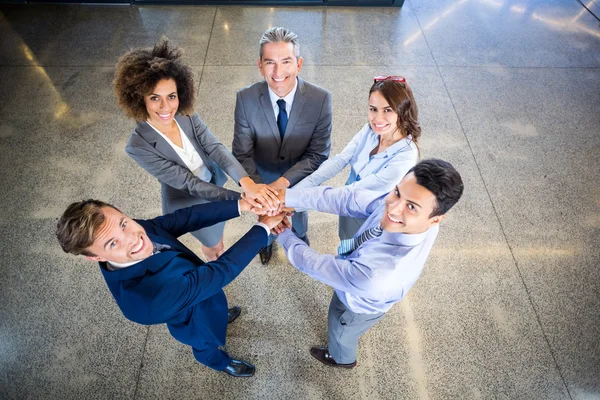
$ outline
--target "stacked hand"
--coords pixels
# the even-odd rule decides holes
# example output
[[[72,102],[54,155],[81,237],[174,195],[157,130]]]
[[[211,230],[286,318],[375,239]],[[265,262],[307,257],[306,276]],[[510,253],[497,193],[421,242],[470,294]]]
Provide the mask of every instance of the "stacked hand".
[[[259,216],[258,221],[268,226],[273,234],[277,235],[281,233],[286,229],[292,227],[290,222],[288,217],[287,219],[288,214],[284,212],[281,213],[273,216],[265,215]]]
[[[293,213],[294,209],[285,207],[285,187],[278,187],[276,190],[272,185],[279,183],[279,180],[270,185],[256,184],[253,182],[248,183],[247,181],[242,184],[244,191],[242,194],[242,200],[240,200],[240,206],[242,211],[249,211],[258,216],[258,221],[268,226],[272,233],[277,235],[286,229],[291,228],[291,224],[288,218]]]
[[[279,202],[277,190],[273,186],[262,184],[256,184],[250,177],[246,177],[239,180],[243,191],[243,199],[253,206],[254,208],[266,210],[273,210],[278,208]]]

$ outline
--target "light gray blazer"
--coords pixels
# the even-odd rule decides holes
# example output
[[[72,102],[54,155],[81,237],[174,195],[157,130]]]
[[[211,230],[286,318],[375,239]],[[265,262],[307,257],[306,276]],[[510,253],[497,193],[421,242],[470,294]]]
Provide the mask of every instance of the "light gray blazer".
[[[131,135],[126,146],[126,153],[132,158],[144,169],[159,180],[161,187],[163,213],[168,213],[191,205],[213,201],[239,199],[240,194],[222,187],[228,179],[223,170],[239,184],[239,180],[248,175],[240,164],[226,148],[211,132],[197,114],[190,116],[177,115],[175,118],[213,176],[210,182],[206,182],[193,175],[172,147],[146,122],[140,122]]]
[[[286,177],[292,186],[316,170],[329,156],[331,143],[330,139],[332,124],[332,110],[331,95],[328,91],[298,78],[298,85],[283,140],[281,138],[265,81],[259,82],[238,91],[236,100],[234,136],[232,147],[233,154],[255,182],[263,182],[260,176],[259,170]]]

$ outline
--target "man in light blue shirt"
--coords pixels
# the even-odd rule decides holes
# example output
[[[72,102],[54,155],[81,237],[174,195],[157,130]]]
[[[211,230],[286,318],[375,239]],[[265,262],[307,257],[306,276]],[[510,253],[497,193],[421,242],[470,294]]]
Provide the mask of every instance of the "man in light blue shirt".
[[[328,348],[313,347],[310,351],[315,358],[329,366],[351,368],[356,365],[356,355],[359,337],[384,316],[393,305],[404,297],[419,277],[437,235],[440,221],[445,218],[445,213],[462,197],[463,183],[459,174],[450,163],[435,158],[420,162],[409,171],[389,194],[381,196],[376,192],[345,187],[335,189],[322,187],[301,190],[295,189],[280,192],[280,199],[287,208],[302,208],[367,219],[354,237],[341,242],[338,256],[321,254],[312,249],[287,229],[279,235],[279,240],[292,264],[301,271],[335,289],[328,314]]]

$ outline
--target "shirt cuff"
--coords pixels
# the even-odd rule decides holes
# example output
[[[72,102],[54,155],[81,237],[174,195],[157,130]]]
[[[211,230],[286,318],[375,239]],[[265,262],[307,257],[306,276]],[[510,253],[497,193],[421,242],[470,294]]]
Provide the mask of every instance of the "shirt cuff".
[[[301,193],[302,189],[293,188],[291,189],[286,189],[285,194],[285,206],[295,208],[298,204],[301,197]]]
[[[259,222],[258,222],[254,224],[254,226],[258,226],[263,227],[266,231],[267,235],[270,235],[271,232],[269,228],[266,224]]]

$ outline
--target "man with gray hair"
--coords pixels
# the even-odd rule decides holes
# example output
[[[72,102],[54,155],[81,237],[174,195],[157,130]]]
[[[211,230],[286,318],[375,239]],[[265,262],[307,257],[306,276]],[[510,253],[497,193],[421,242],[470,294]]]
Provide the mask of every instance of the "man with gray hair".
[[[329,157],[332,120],[331,93],[298,77],[303,61],[299,54],[298,35],[282,27],[274,27],[265,31],[261,39],[258,66],[264,80],[239,90],[236,99],[234,137],[231,151],[256,183],[265,183],[277,190],[291,187],[316,170]],[[306,212],[299,212],[292,217],[293,232],[305,242],[309,243],[307,234],[308,220]],[[261,262],[265,265],[269,263],[272,253],[273,234],[268,244],[260,253]]]

